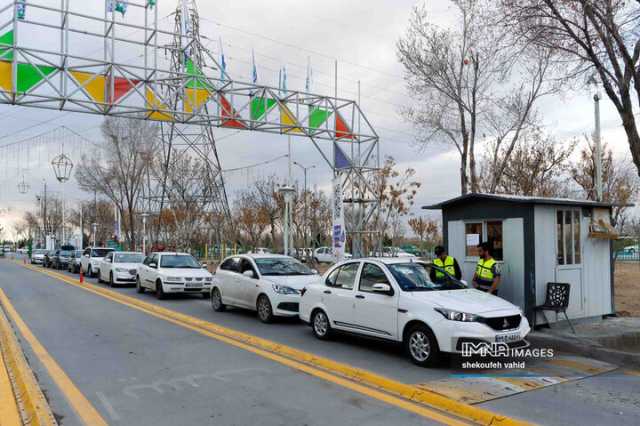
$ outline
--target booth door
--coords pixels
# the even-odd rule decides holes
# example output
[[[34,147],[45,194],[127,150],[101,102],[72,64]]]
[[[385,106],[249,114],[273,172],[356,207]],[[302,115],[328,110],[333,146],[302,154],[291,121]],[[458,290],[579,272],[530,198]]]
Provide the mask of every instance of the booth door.
[[[504,260],[502,266],[502,282],[499,289],[499,296],[518,306],[524,311],[525,309],[525,279],[524,224],[522,218],[512,218],[503,221],[503,246]]]
[[[569,306],[566,313],[571,317],[582,317],[584,312],[583,297],[584,290],[583,287],[582,248],[581,213],[579,209],[557,209],[556,214],[555,240],[556,244],[556,282],[567,283],[571,284]]]

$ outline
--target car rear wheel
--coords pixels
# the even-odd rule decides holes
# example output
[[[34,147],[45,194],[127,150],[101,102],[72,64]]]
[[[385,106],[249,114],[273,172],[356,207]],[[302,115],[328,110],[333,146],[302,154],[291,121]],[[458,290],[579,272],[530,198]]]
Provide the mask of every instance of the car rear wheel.
[[[319,309],[312,314],[311,323],[313,332],[316,337],[321,340],[326,340],[330,338],[332,331],[331,327],[330,322],[326,313]]]
[[[156,291],[155,291],[157,299],[162,300],[163,298],[164,300],[166,296],[163,290],[163,286],[161,282],[157,280],[156,285]]]
[[[436,365],[440,356],[440,350],[436,339],[431,329],[424,325],[416,325],[406,333],[404,341],[405,349],[411,360],[415,364],[424,367],[428,367]]]
[[[258,298],[257,303],[257,310],[259,319],[264,323],[269,323],[273,321],[273,315],[272,306],[267,296],[263,294]]]
[[[214,288],[212,292],[211,293],[211,301],[212,309],[217,312],[221,312],[225,310],[226,306],[224,305],[222,301],[220,292],[218,288]]]
[[[138,276],[136,279],[136,291],[141,294],[145,292],[145,288],[141,285],[140,277]]]

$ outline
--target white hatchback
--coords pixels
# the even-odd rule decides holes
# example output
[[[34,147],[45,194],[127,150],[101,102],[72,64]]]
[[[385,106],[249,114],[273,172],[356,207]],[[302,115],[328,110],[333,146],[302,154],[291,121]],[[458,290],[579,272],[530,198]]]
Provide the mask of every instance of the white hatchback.
[[[226,305],[230,305],[257,311],[259,319],[266,323],[271,322],[274,316],[298,316],[301,290],[313,282],[322,279],[317,273],[292,257],[274,254],[248,254],[230,257],[224,260],[217,269],[211,295],[212,308],[216,311],[223,311]]]
[[[319,339],[327,339],[335,329],[404,343],[406,352],[415,364],[429,366],[437,362],[440,352],[458,353],[466,345],[502,343],[511,348],[529,346],[524,339],[530,331],[529,323],[518,307],[503,299],[468,287],[465,283],[448,275],[443,279],[437,281],[435,274],[436,266],[405,258],[372,258],[341,262],[327,271],[320,282],[308,286],[302,295],[299,315],[301,319],[311,325],[314,333]]]

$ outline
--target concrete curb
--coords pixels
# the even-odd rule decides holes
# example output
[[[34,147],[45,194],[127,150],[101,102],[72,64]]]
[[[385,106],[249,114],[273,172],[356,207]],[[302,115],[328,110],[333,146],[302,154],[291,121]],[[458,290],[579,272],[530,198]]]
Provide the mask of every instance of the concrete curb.
[[[36,426],[56,426],[57,423],[32,371],[23,353],[16,336],[13,331],[10,323],[1,306],[0,307],[0,347],[1,355],[4,359],[7,370],[10,372],[12,384],[12,390],[18,403],[22,420],[22,424]]]
[[[640,368],[640,353],[635,353],[616,350],[607,348],[591,340],[575,337],[551,335],[546,333],[538,332],[531,332],[527,338],[533,346],[540,347],[551,348],[556,351],[574,353],[617,365],[623,367],[629,367]]]

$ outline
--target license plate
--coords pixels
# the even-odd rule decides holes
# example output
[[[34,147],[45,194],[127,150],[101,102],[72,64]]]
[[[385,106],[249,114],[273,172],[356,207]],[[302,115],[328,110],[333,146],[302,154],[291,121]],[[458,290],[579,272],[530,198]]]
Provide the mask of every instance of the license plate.
[[[496,342],[499,343],[505,343],[516,342],[520,340],[521,340],[520,333],[510,333],[506,334],[500,334],[496,336]]]
[[[198,288],[202,287],[202,284],[198,283],[188,283],[187,282],[186,287],[191,288]]]

